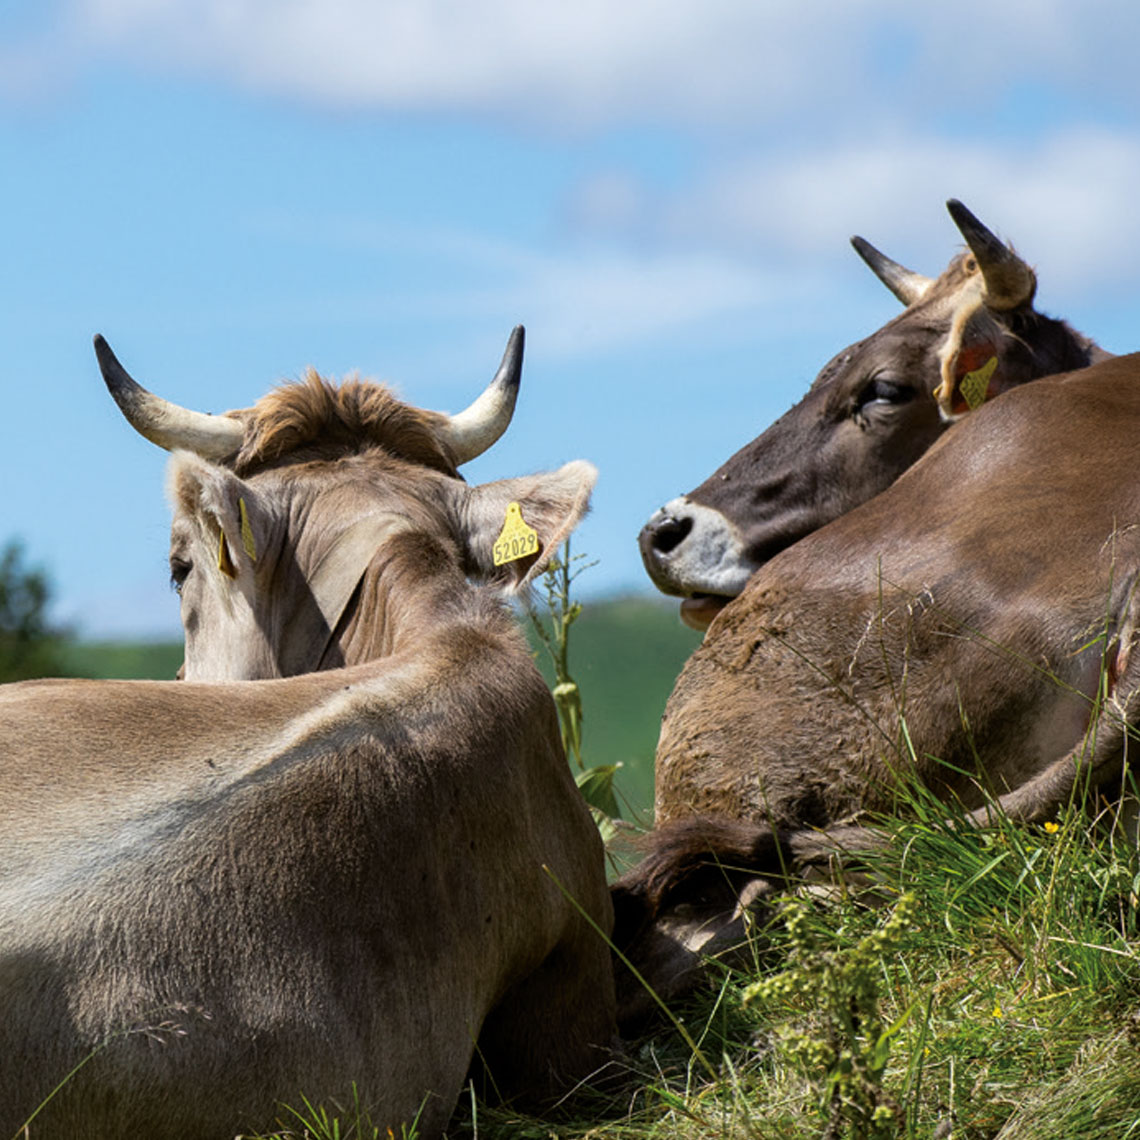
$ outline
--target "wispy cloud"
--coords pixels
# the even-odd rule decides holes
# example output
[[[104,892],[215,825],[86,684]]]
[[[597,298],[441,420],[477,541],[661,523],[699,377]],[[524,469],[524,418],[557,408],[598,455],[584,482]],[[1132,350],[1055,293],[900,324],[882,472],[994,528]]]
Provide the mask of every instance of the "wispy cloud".
[[[918,5],[900,0],[818,0],[810,5],[734,0],[579,0],[574,4],[537,4],[529,0],[63,0],[53,7],[59,32],[34,44],[38,51],[116,57],[129,66],[201,72],[259,90],[337,106],[487,112],[587,127],[628,121],[756,126],[795,117],[851,125],[871,111],[903,120],[939,104],[991,114],[1006,92],[1041,81],[1076,93],[1135,93],[1134,47],[1140,27],[1140,11],[1127,0],[1025,0],[997,5],[980,0],[961,0],[953,5]]]
[[[937,274],[961,239],[941,207],[946,196],[960,197],[992,228],[1075,290],[1135,276],[1135,251],[1140,245],[1140,217],[1134,207],[1134,187],[1140,183],[1140,133],[1095,127],[1065,128],[1040,141],[962,140],[899,136],[867,146],[790,151],[749,151],[701,172],[692,184],[664,192],[626,174],[606,173],[579,186],[570,212],[584,230],[651,240],[653,244],[717,249],[766,263],[821,264],[855,231],[922,273]]]

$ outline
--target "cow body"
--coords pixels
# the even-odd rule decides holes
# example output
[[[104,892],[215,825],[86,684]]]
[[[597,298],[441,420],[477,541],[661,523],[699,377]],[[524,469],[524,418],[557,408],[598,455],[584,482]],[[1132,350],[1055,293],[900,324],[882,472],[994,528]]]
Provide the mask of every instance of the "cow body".
[[[5,787],[0,882],[0,1129],[14,1134],[64,1076],[81,1066],[35,1119],[33,1136],[103,1139],[144,1135],[201,1140],[275,1128],[281,1106],[359,1097],[380,1127],[418,1122],[419,1136],[439,1136],[476,1055],[497,1091],[541,1102],[603,1065],[613,1029],[613,976],[601,930],[611,923],[600,838],[567,768],[551,698],[498,594],[467,579],[497,573],[488,555],[507,500],[518,500],[541,536],[542,549],[513,573],[536,572],[583,509],[594,472],[582,463],[548,476],[469,489],[450,472],[447,446],[413,463],[408,435],[380,429],[406,411],[432,438],[437,421],[385,396],[358,422],[305,417],[335,390],[314,379],[290,392],[288,422],[325,426],[244,467],[181,453],[174,461],[175,555],[188,634],[187,674],[224,677],[223,682],[32,682],[0,688],[0,775]],[[242,434],[254,441],[265,417],[244,416]],[[348,665],[293,677],[282,674],[344,662]],[[279,679],[231,680],[245,672]]]
[[[883,494],[797,543],[766,564],[719,616],[686,666],[666,707],[657,757],[657,818],[662,821],[696,814],[765,819],[780,827],[825,826],[864,809],[890,807],[899,767],[970,806],[981,802],[981,785],[1004,795],[1077,750],[1108,695],[1127,706],[1134,590],[1140,567],[1140,484],[1133,471],[1135,440],[1140,429],[1140,357],[1128,356],[1018,390],[976,412]]]
[[[723,605],[742,590],[751,575],[768,560],[804,536],[882,491],[941,437],[949,422],[987,399],[1039,377],[1081,368],[1109,356],[1085,336],[1034,309],[1035,273],[958,202],[947,204],[970,247],[934,282],[907,272],[856,237],[856,248],[907,308],[880,330],[836,355],[820,372],[806,396],[762,434],[735,454],[695,490],[664,505],[643,528],[639,541],[646,570],[659,590],[683,598],[681,613],[686,623],[704,629]]]
[[[1091,791],[1116,792],[1129,769],[1134,725],[1140,723],[1140,655],[1135,650],[1140,569],[1140,484],[1134,464],[1140,432],[1140,355],[1133,354],[1013,390],[969,416],[883,493],[772,557],[713,621],[667,702],[657,754],[656,827],[647,837],[645,859],[615,886],[616,942],[659,994],[676,994],[698,978],[702,956],[726,952],[741,942],[749,918],[794,877],[817,873],[843,852],[875,845],[874,814],[893,810],[901,787],[922,784],[936,797],[957,802],[985,821],[994,801],[1015,820],[1042,821]],[[634,1021],[650,1009],[639,983],[619,977],[619,1016]]]

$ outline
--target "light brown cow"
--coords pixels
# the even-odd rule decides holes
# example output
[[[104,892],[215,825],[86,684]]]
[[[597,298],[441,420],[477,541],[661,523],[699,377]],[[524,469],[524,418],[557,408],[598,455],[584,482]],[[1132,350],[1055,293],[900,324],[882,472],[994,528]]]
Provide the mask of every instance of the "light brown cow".
[[[194,420],[136,390],[126,401],[151,407],[174,435],[216,458],[178,452],[173,462],[177,562],[188,632],[187,676],[293,671],[343,658],[361,663],[285,679],[218,683],[37,681],[0,688],[0,784],[5,788],[0,867],[0,1135],[14,1135],[56,1084],[83,1063],[32,1125],[33,1136],[99,1140],[144,1136],[201,1140],[273,1128],[281,1103],[360,1096],[381,1126],[418,1122],[420,1136],[439,1136],[476,1055],[500,1093],[541,1101],[602,1066],[614,1026],[609,950],[588,920],[607,930],[611,920],[600,841],[563,757],[553,703],[497,588],[533,577],[583,512],[596,473],[580,461],[551,474],[468,488],[454,466],[501,431],[522,350],[519,329],[491,395],[455,419],[412,409],[373,384],[330,385],[312,376],[233,416]],[[536,532],[525,559],[494,566],[493,550],[509,513]]]
[[[1135,652],[1140,571],[1140,486],[1135,459],[1140,430],[1140,354],[1019,387],[970,415],[882,494],[791,546],[762,567],[717,618],[682,673],[666,708],[657,755],[656,850],[622,885],[623,939],[650,969],[676,969],[681,952],[724,935],[740,892],[752,899],[780,869],[775,832],[785,833],[785,865],[800,863],[826,845],[826,837],[796,829],[824,829],[894,805],[901,774],[975,810],[988,789],[1016,819],[1045,820],[1076,791],[1119,783],[1128,765],[1132,727],[1140,716],[1140,653]]]
[[[761,565],[795,541],[883,490],[935,442],[951,420],[992,396],[1039,377],[1086,366],[1110,355],[1063,323],[1034,310],[1036,274],[957,200],[946,204],[969,248],[935,282],[905,269],[859,238],[852,239],[858,252],[907,308],[883,328],[839,353],[822,369],[803,400],[726,462],[695,490],[664,505],[648,522],[638,537],[643,561],[653,583],[665,593],[682,597],[681,618],[701,630]]]

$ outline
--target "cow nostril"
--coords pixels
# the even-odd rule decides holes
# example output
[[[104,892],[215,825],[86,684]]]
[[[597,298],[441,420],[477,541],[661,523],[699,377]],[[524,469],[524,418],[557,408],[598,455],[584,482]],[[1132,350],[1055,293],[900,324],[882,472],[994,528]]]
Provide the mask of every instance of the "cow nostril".
[[[678,546],[692,530],[693,522],[691,518],[684,518],[678,519],[667,516],[654,526],[651,539],[653,549],[662,554],[668,554]]]

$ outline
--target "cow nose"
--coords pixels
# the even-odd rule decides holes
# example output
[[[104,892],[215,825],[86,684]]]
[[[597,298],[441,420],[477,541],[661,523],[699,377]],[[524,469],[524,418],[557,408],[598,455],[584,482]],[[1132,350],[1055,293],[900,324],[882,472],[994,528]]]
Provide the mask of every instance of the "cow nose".
[[[642,549],[647,552],[651,551],[659,555],[669,554],[683,541],[692,530],[693,522],[691,518],[678,518],[663,512],[659,512],[644,527],[641,536]]]

